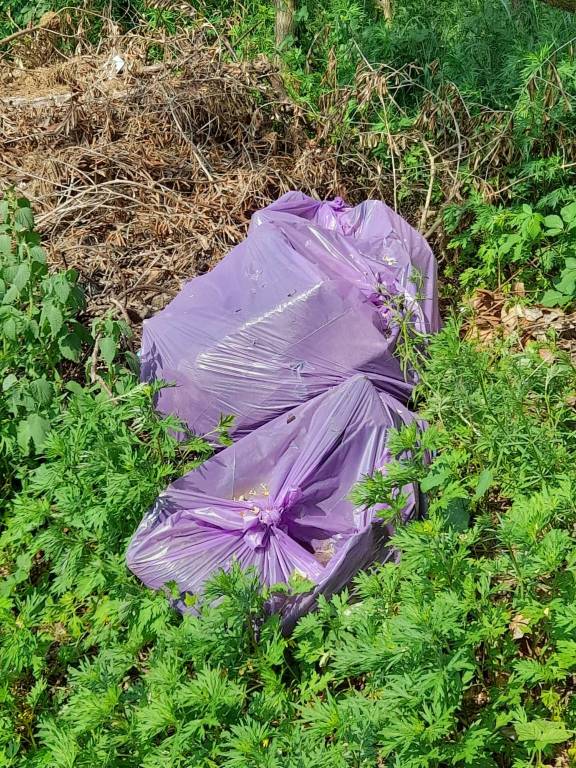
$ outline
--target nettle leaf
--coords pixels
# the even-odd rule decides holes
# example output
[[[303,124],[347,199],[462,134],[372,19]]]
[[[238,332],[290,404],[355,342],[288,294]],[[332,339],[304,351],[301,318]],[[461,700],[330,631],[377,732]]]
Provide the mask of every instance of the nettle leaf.
[[[7,219],[9,214],[9,204],[7,200],[0,200],[0,222],[4,223]]]
[[[0,234],[0,256],[7,256],[11,255],[12,249],[12,240],[9,234]]]
[[[45,418],[36,413],[32,413],[27,418],[18,425],[18,441],[21,448],[26,454],[29,450],[31,442],[37,452],[42,449],[46,435],[50,428],[50,422]]]
[[[59,348],[62,355],[66,358],[75,362],[79,360],[82,346],[80,336],[76,333],[69,333],[59,340]]]
[[[99,344],[100,353],[104,361],[109,365],[111,365],[116,355],[117,350],[117,346],[115,340],[111,337],[107,337],[100,339]]]
[[[6,292],[3,297],[3,304],[8,305],[13,304],[19,298],[20,292],[16,286],[12,285]]]
[[[40,329],[38,323],[35,319],[28,319],[27,324],[27,329],[30,334],[35,338],[39,338],[40,334]]]
[[[138,356],[134,353],[128,350],[124,353],[125,360],[129,370],[137,376],[141,375],[140,374],[140,362]]]
[[[567,729],[564,723],[540,719],[542,720],[535,720],[525,723],[515,723],[515,729],[519,741],[528,742],[532,742],[534,746],[537,750],[541,750],[549,745],[562,743],[570,739],[574,732]]]
[[[14,218],[17,229],[21,231],[34,229],[34,215],[32,209],[29,207],[25,206],[23,207],[18,207],[15,213],[15,217]]]
[[[5,392],[14,386],[18,381],[18,377],[14,374],[8,374],[4,379],[2,385],[2,390]]]
[[[43,247],[36,245],[34,245],[29,248],[29,253],[30,257],[33,261],[38,262],[42,264],[46,264],[46,253]]]
[[[20,291],[26,286],[30,278],[30,267],[28,263],[24,262],[19,265],[14,275],[12,282],[12,286],[16,288]]]
[[[82,397],[85,393],[85,391],[81,385],[76,381],[73,380],[66,382],[65,387],[66,390],[79,397]]]
[[[54,292],[62,304],[66,304],[70,295],[71,290],[71,286],[65,276],[59,275],[53,280],[53,288]]]
[[[41,319],[42,323],[46,321],[49,323],[52,335],[55,337],[61,330],[64,322],[61,310],[50,302],[46,302],[43,306],[42,310]]]
[[[2,272],[4,280],[5,280],[6,284],[10,285],[12,284],[18,268],[17,264],[11,264],[4,267]]]
[[[17,326],[16,322],[14,318],[10,317],[5,320],[2,327],[3,333],[7,339],[14,341],[17,337]]]
[[[53,383],[44,378],[31,381],[30,388],[32,395],[38,404],[43,405],[47,405],[51,402],[53,395]]]

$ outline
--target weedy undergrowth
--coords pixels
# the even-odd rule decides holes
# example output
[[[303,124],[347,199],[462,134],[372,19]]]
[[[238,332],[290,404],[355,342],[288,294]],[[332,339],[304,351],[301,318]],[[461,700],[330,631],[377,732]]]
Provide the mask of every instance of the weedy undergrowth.
[[[450,274],[459,274],[459,280],[464,288],[483,286],[490,288],[499,287],[513,279],[524,281],[534,297],[540,299],[545,306],[568,306],[576,297],[576,263],[573,256],[576,243],[576,191],[574,187],[559,187],[537,201],[535,205],[524,204],[511,207],[490,205],[474,194],[464,206],[449,208],[445,215],[446,225],[453,231],[460,229],[448,246],[458,252],[457,260],[449,269]]]
[[[483,350],[461,339],[457,323],[451,323],[430,343],[418,393],[430,428],[423,434],[412,427],[394,435],[389,446],[395,458],[387,473],[364,479],[353,492],[358,504],[394,504],[404,483],[417,479],[428,496],[428,518],[398,530],[393,542],[401,559],[360,574],[352,586],[301,620],[290,638],[282,638],[277,618],[264,614],[266,595],[254,573],[218,573],[207,590],[214,604],[184,618],[171,608],[167,595],[146,590],[125,568],[124,553],[128,538],[160,489],[211,452],[200,438],[177,444],[171,434],[177,423],[158,419],[153,412],[153,388],[140,384],[124,361],[118,328],[105,320],[96,324],[75,368],[49,355],[34,370],[59,384],[47,430],[34,452],[18,454],[18,479],[6,497],[0,539],[0,765],[26,768],[167,767],[338,768],[480,766],[510,768],[574,763],[576,642],[576,549],[574,367],[551,343],[552,363],[545,363],[535,350],[519,353],[503,344]],[[60,349],[49,324],[39,324],[39,336]],[[8,259],[27,258],[26,250],[10,249]]]
[[[78,361],[82,344],[89,336],[77,319],[84,299],[77,285],[77,275],[71,270],[52,275],[48,272],[45,253],[33,228],[34,218],[28,201],[9,193],[0,203],[0,322],[3,352],[0,357],[0,377],[3,395],[0,408],[0,469],[6,494],[12,478],[11,468],[18,459],[41,449],[51,418],[58,411],[57,400],[62,381],[59,368],[62,361]]]

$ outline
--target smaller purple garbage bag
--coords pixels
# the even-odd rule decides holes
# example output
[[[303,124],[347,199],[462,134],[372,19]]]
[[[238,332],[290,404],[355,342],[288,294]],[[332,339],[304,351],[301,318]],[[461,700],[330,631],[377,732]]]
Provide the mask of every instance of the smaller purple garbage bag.
[[[375,509],[356,508],[349,498],[352,487],[365,476],[384,469],[390,460],[387,445],[389,429],[411,422],[415,417],[391,396],[378,392],[367,378],[358,375],[263,426],[169,486],[141,522],[128,547],[127,562],[130,569],[148,586],[156,589],[174,581],[181,592],[201,595],[205,581],[219,569],[228,569],[235,560],[244,568],[255,566],[263,583],[270,585],[286,582],[296,573],[314,583],[312,591],[293,597],[281,597],[275,609],[281,611],[285,628],[289,629],[300,615],[311,609],[320,594],[328,596],[345,586],[358,570],[389,555],[387,542],[393,529],[374,517]],[[404,491],[408,500],[402,516],[405,522],[419,514],[418,490],[410,485]]]
[[[161,379],[174,385],[161,390],[156,404],[159,412],[177,415],[194,433],[206,435],[213,431],[222,415],[234,415],[232,434],[239,437],[354,375],[363,373],[379,388],[406,403],[414,383],[414,375],[401,364],[397,351],[402,325],[422,334],[439,330],[435,258],[423,237],[383,202],[368,201],[351,208],[340,199],[322,203],[294,191],[253,215],[246,240],[234,248],[213,270],[188,282],[176,298],[162,311],[144,323],[141,356],[143,381]]]

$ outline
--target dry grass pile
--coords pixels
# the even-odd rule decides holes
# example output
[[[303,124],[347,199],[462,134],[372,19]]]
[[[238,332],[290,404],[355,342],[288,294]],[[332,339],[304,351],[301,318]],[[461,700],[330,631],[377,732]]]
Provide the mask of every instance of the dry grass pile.
[[[90,314],[119,306],[135,325],[165,304],[185,280],[209,268],[244,236],[251,213],[293,187],[320,196],[346,193],[337,172],[335,155],[308,140],[304,118],[283,92],[278,75],[269,62],[239,63],[222,41],[209,41],[203,29],[166,39],[134,34],[106,38],[106,46],[71,58],[58,57],[43,67],[5,66],[0,72],[0,184],[15,186],[34,202],[39,226],[53,263],[77,268],[88,291]]]

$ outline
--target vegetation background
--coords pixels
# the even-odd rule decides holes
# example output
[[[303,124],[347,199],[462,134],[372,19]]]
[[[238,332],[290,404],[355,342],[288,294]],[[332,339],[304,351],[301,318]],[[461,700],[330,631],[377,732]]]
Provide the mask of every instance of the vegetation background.
[[[28,199],[8,188],[0,205],[0,573],[0,765],[22,768],[169,768],[313,768],[401,768],[576,766],[576,569],[574,303],[576,292],[575,16],[570,0],[454,0],[373,2],[317,0],[276,7],[269,1],[181,3],[0,2],[3,68],[24,66],[44,33],[62,58],[96,52],[110,34],[149,36],[145,54],[150,65],[163,63],[171,42],[201,27],[219,56],[238,65],[272,59],[280,95],[304,124],[304,135],[341,173],[353,198],[375,193],[396,205],[433,243],[439,258],[446,327],[429,345],[414,403],[431,426],[422,437],[410,429],[394,436],[395,461],[386,475],[367,479],[353,491],[360,504],[383,502],[409,478],[419,480],[431,503],[427,519],[400,530],[394,539],[402,560],[359,575],[349,589],[300,621],[292,637],[282,638],[276,619],[262,612],[266,596],[252,573],[216,574],[208,596],[221,599],[196,617],[176,615],[164,594],[152,594],[129,574],[123,561],[126,542],[160,488],[211,454],[201,437],[178,444],[170,435],[175,422],[158,420],[152,408],[153,389],[138,383],[130,316],[87,312],[92,296],[77,271],[49,258]],[[256,95],[256,102],[286,143],[274,105]],[[10,124],[1,125],[5,163]],[[422,459],[428,450],[437,457],[429,467]]]

